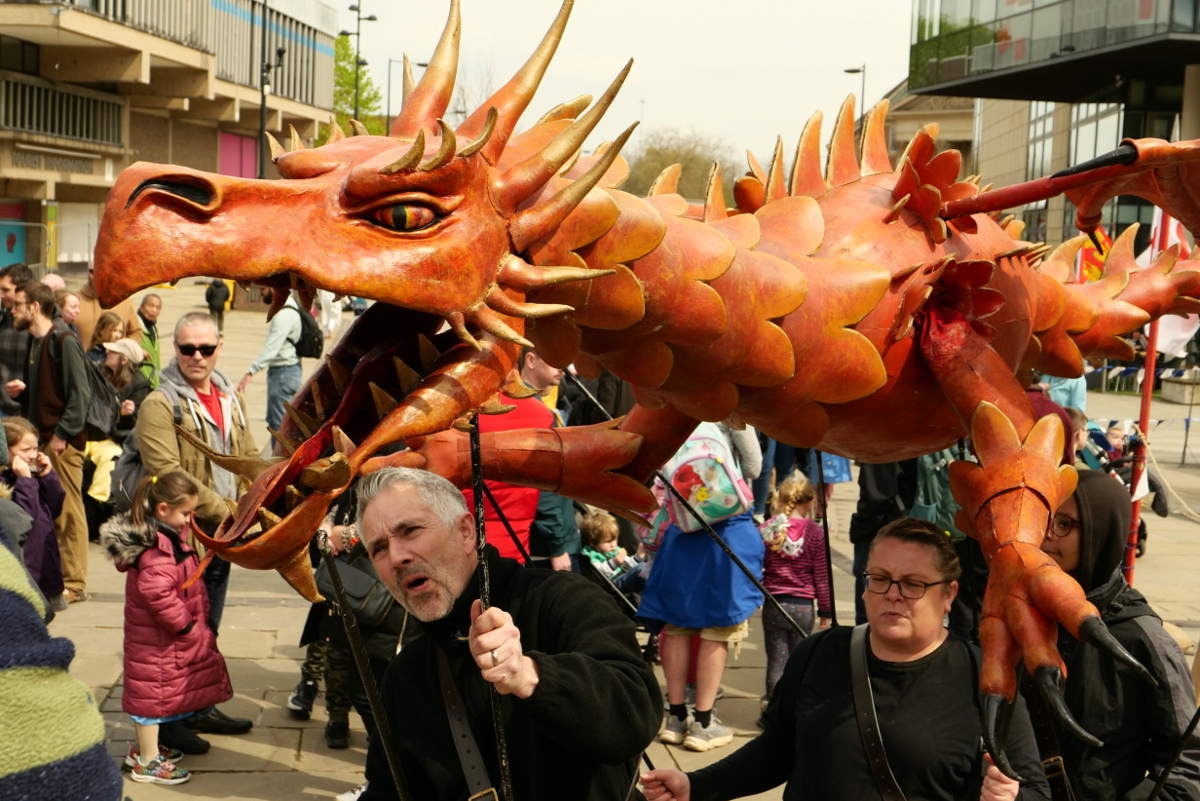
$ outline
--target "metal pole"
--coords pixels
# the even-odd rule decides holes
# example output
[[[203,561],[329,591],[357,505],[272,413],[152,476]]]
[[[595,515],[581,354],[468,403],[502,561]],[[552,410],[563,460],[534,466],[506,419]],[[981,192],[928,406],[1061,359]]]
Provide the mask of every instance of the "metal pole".
[[[830,596],[831,627],[835,627],[839,625],[837,621],[831,546],[828,519],[829,510],[826,498],[826,486],[823,468],[822,454],[818,449],[813,449],[817,466],[819,490],[822,507],[822,524],[825,540],[825,547],[826,565]]]
[[[865,62],[862,67],[862,82],[861,99],[860,103],[861,107],[861,111],[860,120],[863,127],[862,131],[865,135],[865,105],[866,101],[865,94],[865,83],[867,68]]]
[[[260,110],[257,179],[265,179],[265,166],[268,156],[266,137],[266,122],[267,114],[266,107],[268,66],[269,62],[266,60],[267,44],[267,20],[268,0],[263,0],[262,9],[262,23],[260,57],[262,59],[260,69]]]
[[[355,70],[354,120],[359,118],[359,73],[360,67],[359,63],[361,59],[360,53],[361,41],[361,24],[362,18],[360,1],[356,10],[356,16],[357,20],[356,25]]]
[[[1131,494],[1136,493],[1145,470],[1146,439],[1150,420],[1150,413],[1155,376],[1157,354],[1156,350],[1158,338],[1158,320],[1154,320],[1150,325],[1145,362],[1145,375],[1143,380],[1138,442],[1135,446],[1131,487]],[[1132,587],[1141,508],[1141,499],[1133,501],[1131,523],[1125,549],[1122,570],[1127,583]]]

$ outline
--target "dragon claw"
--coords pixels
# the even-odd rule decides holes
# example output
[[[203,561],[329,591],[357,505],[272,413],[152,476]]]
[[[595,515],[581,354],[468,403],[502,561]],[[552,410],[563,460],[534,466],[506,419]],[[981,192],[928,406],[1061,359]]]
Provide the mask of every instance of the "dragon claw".
[[[1004,712],[1007,706],[1007,700],[1001,695],[986,693],[983,698],[983,736],[985,749],[998,769],[1008,778],[1020,782],[1024,781],[1015,771],[1006,756],[1002,742],[1005,738],[1001,731],[1003,721],[1005,717]]]
[[[1088,732],[1075,720],[1066,704],[1062,689],[1063,673],[1057,666],[1043,665],[1034,670],[1035,682],[1048,710],[1063,728],[1079,739],[1096,748],[1103,747],[1103,742]]]
[[[1158,682],[1145,666],[1126,650],[1108,629],[1100,617],[1093,616],[1086,619],[1079,627],[1080,639],[1104,652],[1133,670],[1144,680],[1152,686],[1157,687]]]

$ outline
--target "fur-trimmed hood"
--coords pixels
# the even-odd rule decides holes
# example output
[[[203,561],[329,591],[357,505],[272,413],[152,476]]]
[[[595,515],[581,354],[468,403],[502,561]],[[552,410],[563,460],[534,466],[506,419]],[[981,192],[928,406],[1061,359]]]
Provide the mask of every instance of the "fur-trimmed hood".
[[[101,526],[99,530],[101,544],[119,568],[127,569],[135,565],[143,552],[158,546],[158,527],[156,521],[148,521],[139,527],[133,524],[128,513],[113,516]]]

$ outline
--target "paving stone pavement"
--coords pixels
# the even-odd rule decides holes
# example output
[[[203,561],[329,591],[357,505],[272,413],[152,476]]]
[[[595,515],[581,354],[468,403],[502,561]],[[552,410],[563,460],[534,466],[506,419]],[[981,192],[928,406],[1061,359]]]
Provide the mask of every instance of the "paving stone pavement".
[[[360,783],[366,743],[362,722],[351,712],[351,748],[337,752],[326,747],[322,734],[326,719],[322,700],[318,700],[311,720],[299,722],[288,715],[284,703],[298,680],[303,651],[297,645],[308,607],[275,572],[248,571],[234,565],[219,639],[236,696],[221,707],[231,715],[252,718],[256,727],[243,737],[204,735],[213,743],[209,754],[187,757],[182,765],[196,772],[192,782],[174,788],[126,782],[126,794],[135,801],[179,798],[251,800],[267,799],[330,798]],[[120,710],[124,576],[116,572],[97,544],[90,548],[89,601],[72,606],[51,624],[52,635],[70,637],[77,649],[71,672],[93,690],[106,720],[110,754],[121,760],[133,736],[132,723]],[[1200,563],[1200,524],[1175,515],[1166,519],[1151,516],[1149,551],[1137,564],[1135,582],[1165,619],[1178,624],[1192,640],[1200,640],[1200,604],[1187,566]],[[765,664],[761,625],[756,614],[738,660],[730,659],[717,709],[722,719],[737,730],[732,745],[703,754],[655,742],[647,751],[654,764],[693,770],[722,758],[756,735]],[[852,550],[846,531],[857,497],[856,484],[837,485],[831,510],[835,597],[839,621],[853,623],[853,582],[849,572]],[[1177,423],[1153,429],[1151,441],[1165,477],[1187,502],[1200,509],[1200,458],[1190,453],[1187,467],[1179,467],[1184,427]],[[234,311],[226,314],[225,343],[220,365],[236,382],[257,353],[266,330],[262,314]],[[185,281],[176,288],[158,290],[165,300],[161,327],[167,352],[174,320],[187,311],[204,309],[202,283]],[[1137,415],[1136,397],[1090,393],[1088,410],[1094,418],[1128,419]],[[246,400],[259,443],[265,443],[265,375],[251,384]],[[1188,408],[1155,402],[1153,415],[1163,418],[1184,418]],[[752,798],[782,799],[782,787]],[[305,359],[306,375],[315,364]],[[1200,442],[1189,447],[1200,453]]]

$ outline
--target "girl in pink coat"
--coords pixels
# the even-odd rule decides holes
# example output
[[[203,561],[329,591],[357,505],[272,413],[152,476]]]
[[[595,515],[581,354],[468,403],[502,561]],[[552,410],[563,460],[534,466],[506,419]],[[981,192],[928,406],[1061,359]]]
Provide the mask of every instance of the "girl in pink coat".
[[[159,725],[187,717],[192,713],[228,699],[233,695],[224,660],[216,646],[215,636],[208,624],[209,603],[204,583],[198,580],[185,590],[184,581],[198,569],[198,556],[185,540],[190,513],[198,506],[198,488],[186,473],[175,472],[159,477],[146,477],[137,487],[129,514],[112,518],[101,527],[101,541],[120,571],[127,573],[124,633],[124,691],[121,708],[133,718],[137,741],[126,758],[134,781],[177,785],[190,779],[189,772],[175,766],[183,753],[159,747]]]

